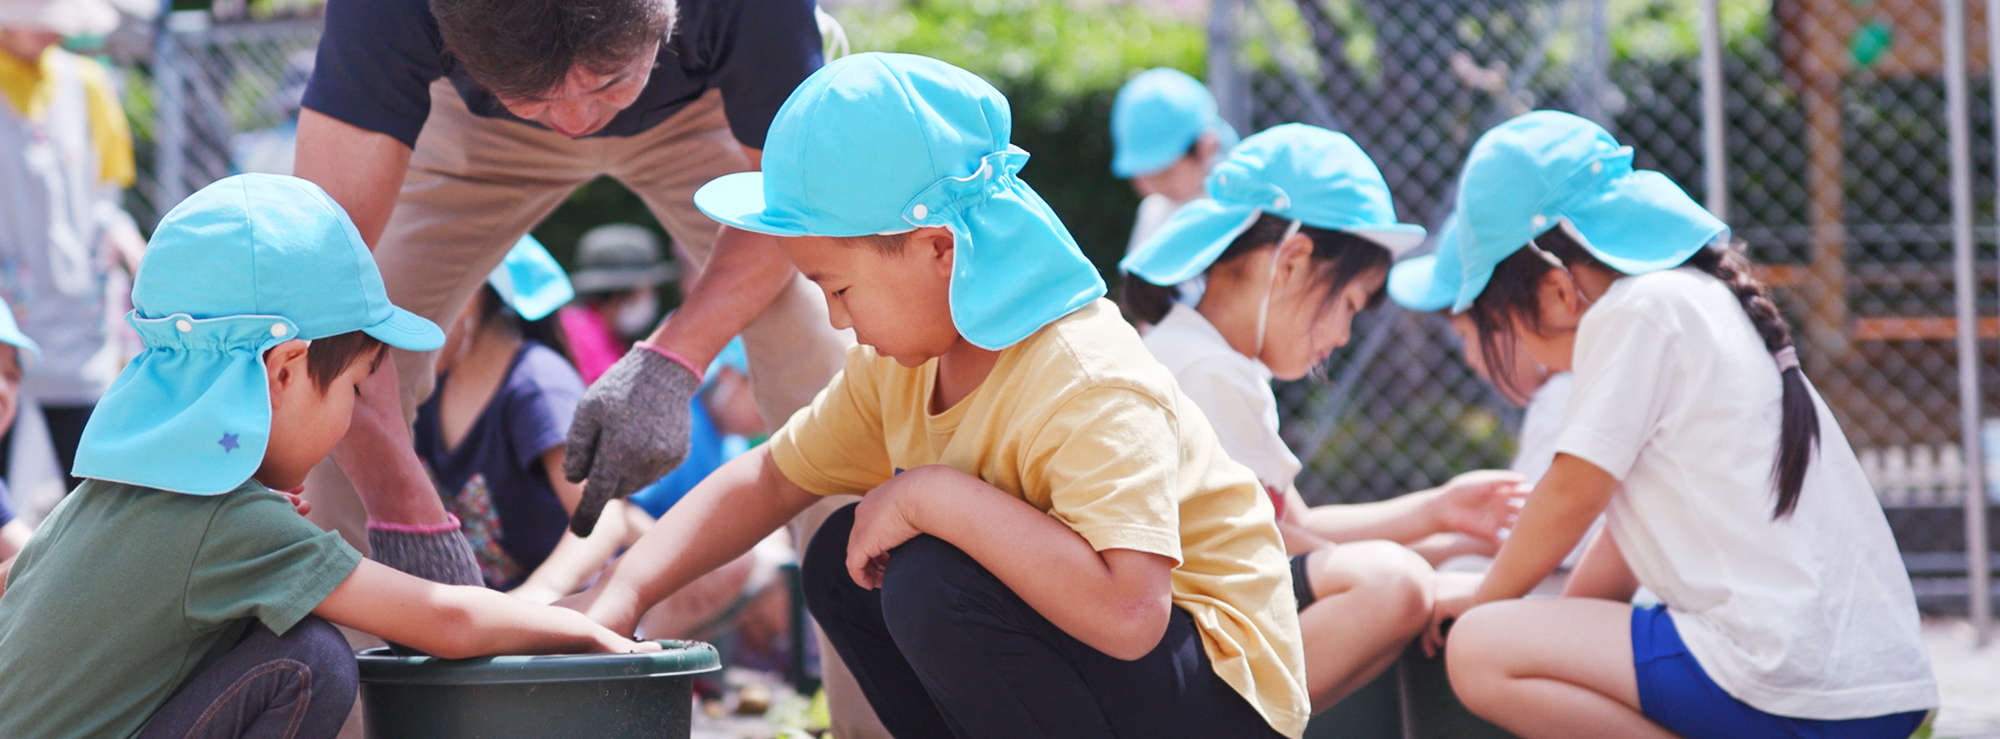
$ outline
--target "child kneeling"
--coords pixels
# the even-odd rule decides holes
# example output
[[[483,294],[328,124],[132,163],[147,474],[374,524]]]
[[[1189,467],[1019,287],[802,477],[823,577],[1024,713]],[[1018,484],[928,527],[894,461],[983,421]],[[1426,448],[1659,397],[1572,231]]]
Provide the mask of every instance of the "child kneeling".
[[[1227,458],[1207,422],[1107,300],[1103,282],[1047,205],[1015,176],[1028,156],[1010,144],[1007,100],[981,79],[942,62],[914,56],[863,54],[833,62],[804,82],[776,117],[761,173],[733,175],[704,186],[695,203],[725,225],[778,235],[793,263],[825,292],[834,326],[855,329],[859,341],[840,376],[764,445],[722,467],[664,515],[607,579],[582,598],[597,621],[623,631],[651,604],[741,553],[825,494],[865,494],[864,501],[829,518],[804,553],[806,602],[891,733],[897,736],[1300,736],[1309,712],[1296,607],[1271,504],[1247,469]]]
[[[435,325],[390,304],[372,257],[343,210],[313,184],[288,177],[244,174],[208,186],[166,214],[155,234],[134,287],[130,322],[147,344],[99,403],[82,436],[74,473],[86,481],[60,503],[19,557],[0,605],[0,718],[0,736],[335,736],[347,717],[357,688],[354,657],[331,621],[447,657],[529,652],[633,651],[639,646],[570,611],[527,603],[483,588],[439,585],[369,562],[339,538],[308,523],[277,490],[294,489],[344,435],[362,382],[392,346],[419,351],[439,348],[444,337]]]

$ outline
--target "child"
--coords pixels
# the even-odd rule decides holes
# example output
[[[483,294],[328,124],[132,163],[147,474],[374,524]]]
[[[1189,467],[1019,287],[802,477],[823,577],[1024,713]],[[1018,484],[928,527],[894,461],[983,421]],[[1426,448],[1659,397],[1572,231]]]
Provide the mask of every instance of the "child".
[[[237,736],[253,733],[331,738],[347,717],[356,690],[354,658],[333,622],[447,657],[539,652],[630,651],[638,646],[572,612],[527,603],[483,588],[439,585],[364,560],[335,533],[319,531],[272,489],[293,489],[345,434],[360,384],[392,346],[414,351],[436,349],[444,338],[436,326],[389,303],[373,260],[352,223],[334,201],[308,181],[269,175],[239,175],[205,187],[163,217],[136,280],[130,321],[148,344],[109,391],[83,434],[75,472],[87,481],[57,506],[19,558],[0,604],[0,705],[33,709],[0,711],[0,736]]]
[[[581,486],[562,476],[566,436],[584,382],[564,357],[562,330],[552,313],[575,295],[561,267],[531,235],[521,238],[454,322],[438,359],[437,390],[418,409],[413,435],[417,453],[432,473],[448,510],[461,521],[487,586],[505,591],[516,587],[548,557],[568,529],[569,513],[581,499]]]
[[[1138,246],[1182,205],[1203,195],[1203,184],[1213,163],[1239,141],[1236,130],[1219,116],[1217,103],[1205,85],[1184,73],[1170,68],[1155,68],[1136,75],[1120,89],[1114,101],[1111,122],[1114,150],[1113,171],[1118,178],[1130,180],[1133,188],[1142,199],[1127,251]]]
[[[6,430],[12,425],[16,416],[15,411],[23,375],[35,365],[40,353],[38,345],[21,332],[13,316],[13,311],[4,300],[0,300],[0,438],[4,438]],[[18,520],[9,500],[9,492],[4,482],[0,479],[0,593],[4,593],[8,571],[17,555],[30,539],[32,532],[25,523]]]
[[[762,171],[716,179],[697,192],[696,204],[723,224],[777,235],[795,265],[824,291],[835,327],[853,327],[859,341],[842,374],[766,443],[725,465],[666,513],[608,577],[578,599],[599,622],[626,629],[647,606],[739,554],[825,494],[866,494],[862,502],[831,515],[807,548],[801,565],[806,603],[891,733],[897,736],[1300,736],[1309,712],[1294,600],[1270,504],[1246,469],[1224,457],[1208,424],[1106,300],[1102,281],[1045,202],[1016,176],[1028,154],[1010,145],[1007,100],[977,76],[933,59],[906,55],[858,54],[829,63],[795,90],[773,123]]]
[[[1458,191],[1460,279],[1453,310],[1472,315],[1488,366],[1505,366],[1514,350],[1576,378],[1554,458],[1476,594],[1477,607],[1460,619],[1446,643],[1451,683],[1469,708],[1521,736],[1722,737],[1750,736],[1905,737],[1938,702],[1909,582],[1883,515],[1836,420],[1805,379],[1783,318],[1719,222],[1661,174],[1631,169],[1632,152],[1590,121],[1566,114],[1535,111],[1501,125],[1474,144]],[[1606,509],[1609,519],[1558,599],[1515,600],[1550,573]],[[1636,609],[1626,603],[1642,583],[1664,604]],[[1440,601],[1438,618],[1456,617],[1469,603]]]
[[[1384,670],[1429,621],[1431,568],[1398,543],[1414,543],[1436,533],[1461,529],[1491,541],[1513,512],[1514,476],[1487,473],[1465,476],[1444,487],[1378,503],[1306,507],[1293,482],[1301,466],[1280,435],[1271,378],[1299,380],[1347,340],[1353,315],[1377,302],[1392,259],[1423,240],[1423,228],[1397,223],[1387,185],[1369,157],[1348,136],[1311,126],[1288,123],[1251,136],[1233,150],[1209,178],[1209,198],[1193,201],[1124,260],[1126,312],[1155,326],[1144,341],[1213,425],[1231,458],[1252,468],[1272,498],[1291,558],[1315,707],[1322,710]],[[1205,275],[1207,288],[1197,306],[1172,303],[1170,286]],[[1328,540],[1355,543],[1334,548]]]

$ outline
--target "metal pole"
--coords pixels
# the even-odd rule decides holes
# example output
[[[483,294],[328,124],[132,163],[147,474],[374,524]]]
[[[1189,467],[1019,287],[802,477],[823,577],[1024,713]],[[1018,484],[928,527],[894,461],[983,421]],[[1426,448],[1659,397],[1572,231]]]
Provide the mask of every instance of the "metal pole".
[[[1727,172],[1722,64],[1722,46],[1719,16],[1719,0],[1701,0],[1700,65],[1705,196],[1707,208],[1719,219],[1728,222],[1729,196]]]
[[[1987,528],[1987,497],[1983,485],[1966,499],[1968,564],[1968,578],[1971,582],[1970,595],[1975,604],[1970,609],[1976,645],[1985,646],[1992,635],[1992,579],[1989,536]],[[1987,55],[1989,63],[1989,94],[1995,113],[1996,133],[2000,133],[2000,0],[1987,0],[1985,22],[1987,33]],[[1968,467],[1983,467],[1983,458],[1969,458]],[[1996,164],[2000,164],[2000,150],[1996,150]],[[1996,205],[2000,205],[2000,194],[1996,194]]]
[[[1954,256],[1960,415],[1966,487],[1967,567],[1969,583],[1969,610],[1979,642],[1983,643],[1986,623],[1991,617],[1990,582],[1985,542],[1983,464],[1979,431],[1981,417],[1979,375],[1981,363],[1977,332],[1976,280],[1972,226],[1973,215],[1965,4],[1962,0],[1940,0],[1944,8],[1944,39],[1950,166],[1950,186]]]
[[[1208,86],[1218,102],[1220,116],[1240,131],[1247,133],[1251,130],[1249,93],[1245,76],[1239,66],[1238,51],[1241,35],[1241,0],[1212,0],[1208,31]]]

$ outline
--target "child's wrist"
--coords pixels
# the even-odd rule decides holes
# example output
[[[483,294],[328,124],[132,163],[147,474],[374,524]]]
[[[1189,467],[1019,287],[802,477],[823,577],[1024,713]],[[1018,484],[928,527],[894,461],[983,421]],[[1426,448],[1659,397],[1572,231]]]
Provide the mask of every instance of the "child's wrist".
[[[635,349],[642,349],[658,355],[676,363],[685,368],[698,379],[705,378],[705,372],[685,357],[678,353],[647,341],[639,341],[633,345]]]

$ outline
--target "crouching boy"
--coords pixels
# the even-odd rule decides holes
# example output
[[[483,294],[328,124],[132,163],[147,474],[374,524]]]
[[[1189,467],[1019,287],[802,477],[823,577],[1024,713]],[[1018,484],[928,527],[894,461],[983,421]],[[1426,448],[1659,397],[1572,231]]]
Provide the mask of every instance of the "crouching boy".
[[[1299,736],[1309,713],[1295,603],[1271,505],[1248,470],[1226,458],[1207,422],[1107,300],[1103,282],[1051,210],[1017,175],[1028,155],[1009,144],[1010,114],[1006,99],[975,75],[933,59],[863,53],[831,63],[805,81],[777,114],[762,171],[716,179],[695,195],[702,211],[733,227],[777,235],[797,267],[824,291],[835,327],[853,328],[859,341],[839,377],[763,446],[725,465],[664,516],[607,579],[577,599],[598,622],[623,632],[653,603],[738,555],[824,494],[865,494],[863,502],[833,515],[810,543],[802,561],[807,604],[889,730],[898,737]],[[595,429],[574,428],[571,449],[589,449]]]
[[[246,174],[217,182],[190,197],[163,218],[136,279],[130,321],[147,345],[104,396],[83,433],[74,473],[86,481],[57,507],[16,561],[0,611],[0,736],[331,737],[346,718],[356,692],[355,660],[333,622],[447,657],[529,652],[630,651],[638,646],[570,611],[530,604],[483,588],[437,585],[365,560],[339,538],[308,523],[277,490],[294,489],[345,433],[362,379],[381,361],[386,346],[422,351],[442,345],[438,327],[389,303],[372,257],[344,212],[313,184],[293,178]]]

